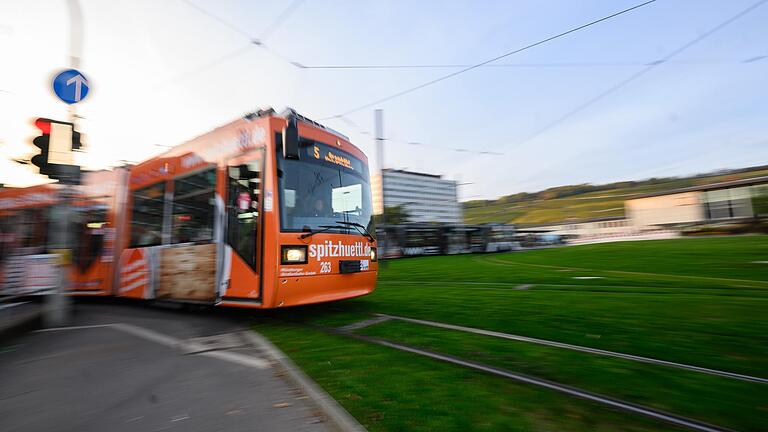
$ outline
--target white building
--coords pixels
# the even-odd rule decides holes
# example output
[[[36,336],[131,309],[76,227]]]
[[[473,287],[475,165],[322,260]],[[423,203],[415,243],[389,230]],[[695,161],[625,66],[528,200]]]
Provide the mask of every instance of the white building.
[[[457,181],[443,179],[440,175],[436,175],[391,169],[383,169],[385,207],[402,206],[408,214],[410,222],[438,222],[454,224],[463,223],[463,217],[457,194]],[[381,214],[383,210],[381,192],[381,176],[372,176],[371,182],[374,213]]]
[[[646,195],[625,200],[625,214],[634,226],[667,226],[740,220],[766,216],[768,204],[768,176],[703,185]]]
[[[531,234],[541,236],[554,236],[570,244],[604,243],[605,242],[639,240],[666,239],[679,237],[679,233],[673,230],[652,226],[639,227],[632,225],[631,221],[622,217],[610,217],[599,219],[559,223],[518,229],[518,234]]]
[[[517,231],[524,234],[557,236],[572,244],[582,243],[669,238],[680,236],[681,227],[723,222],[728,223],[768,217],[768,176],[758,177],[696,186],[634,197],[625,201],[625,210],[626,218],[619,217],[573,222],[567,222],[542,226],[521,228]]]

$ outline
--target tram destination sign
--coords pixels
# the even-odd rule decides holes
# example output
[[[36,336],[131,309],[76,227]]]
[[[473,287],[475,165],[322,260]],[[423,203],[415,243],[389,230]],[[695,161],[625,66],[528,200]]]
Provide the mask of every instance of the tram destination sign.
[[[305,154],[312,159],[343,167],[352,170],[360,172],[363,167],[363,163],[359,159],[355,158],[347,153],[319,143],[314,143],[313,145],[305,147]]]

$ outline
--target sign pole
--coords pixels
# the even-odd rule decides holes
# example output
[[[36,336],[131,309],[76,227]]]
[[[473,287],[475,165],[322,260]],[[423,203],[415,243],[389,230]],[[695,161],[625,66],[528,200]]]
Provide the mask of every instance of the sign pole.
[[[58,327],[68,325],[70,321],[71,309],[71,299],[64,294],[69,284],[69,270],[71,266],[72,246],[72,226],[74,213],[71,209],[73,198],[74,188],[68,185],[63,185],[59,192],[59,202],[52,207],[49,217],[52,222],[49,226],[49,233],[50,251],[59,256],[56,263],[58,274],[58,282],[53,292],[45,297],[46,301],[44,319],[44,326],[49,327]]]
[[[50,228],[51,251],[59,255],[57,262],[58,275],[58,283],[52,294],[45,296],[46,300],[44,322],[46,327],[54,327],[67,325],[71,317],[71,300],[64,294],[69,286],[69,272],[71,265],[72,250],[73,246],[72,232],[75,213],[72,209],[73,200],[76,194],[74,187],[69,185],[70,180],[65,181],[60,180],[61,188],[59,192],[59,202],[53,206],[50,216],[51,223]],[[70,24],[69,64],[72,69],[79,69],[81,60],[83,36],[82,13],[79,0],[67,0]],[[68,109],[70,120],[75,131],[77,118],[75,103],[69,103]],[[76,87],[75,102],[81,100],[82,81],[73,83]]]

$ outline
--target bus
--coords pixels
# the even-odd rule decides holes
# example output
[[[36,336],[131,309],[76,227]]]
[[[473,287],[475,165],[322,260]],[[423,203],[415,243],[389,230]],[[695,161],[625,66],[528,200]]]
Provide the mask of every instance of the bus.
[[[482,224],[478,225],[427,223],[406,223],[397,225],[377,225],[378,237],[382,248],[386,247],[386,251],[381,251],[381,258],[396,258],[435,255],[452,255],[457,254],[507,252],[521,249],[514,226],[506,224]]]
[[[516,238],[516,232],[514,226],[505,224],[489,223],[485,224],[468,226],[470,247],[473,253],[507,252],[520,249],[520,244]]]
[[[136,299],[194,303],[236,307],[273,308],[332,301],[365,295],[375,290],[378,267],[377,243],[374,234],[369,171],[366,155],[341,134],[289,109],[279,114],[270,109],[249,114],[136,165],[85,175],[72,207],[77,214],[69,293],[73,295],[109,295]]]

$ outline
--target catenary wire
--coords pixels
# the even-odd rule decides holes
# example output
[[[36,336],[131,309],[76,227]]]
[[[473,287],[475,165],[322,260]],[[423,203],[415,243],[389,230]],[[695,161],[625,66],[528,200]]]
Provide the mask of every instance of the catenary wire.
[[[649,66],[661,60],[648,61],[595,61],[573,62],[527,63],[510,63],[488,64],[481,66],[485,68],[578,68],[601,67],[624,67]],[[376,65],[372,64],[328,65],[307,65],[297,62],[292,62],[297,68],[311,70],[380,70],[403,69],[453,69],[470,67],[470,64],[386,64]],[[664,62],[668,64],[691,65],[738,64],[753,63],[768,58],[768,55],[757,55],[741,59],[695,59],[670,62]]]
[[[184,80],[190,77],[210,69],[220,64],[241,56],[249,52],[251,48],[258,47],[263,49],[278,58],[292,65],[292,61],[265,44],[266,40],[280,28],[305,0],[293,0],[278,16],[275,20],[266,27],[264,31],[255,38],[251,36],[248,32],[230,23],[200,7],[189,0],[180,0],[185,4],[213,20],[214,20],[248,39],[249,43],[225,54],[190,71],[182,73],[170,80],[169,83]]]
[[[760,0],[720,23],[669,53],[657,61],[650,64],[644,68],[589,99],[564,115],[549,123],[521,142],[512,147],[519,147],[531,141],[562,123],[608,96],[624,87],[662,65],[666,64],[669,60],[717,32],[766,3],[768,0]]]
[[[527,45],[457,71],[431,80],[421,84],[365,104],[336,115],[319,119],[321,121],[336,117],[348,115],[387,101],[400,97],[459,75],[481,67],[485,65],[535,47],[565,36],[608,20],[645,6],[655,2],[657,0],[650,0],[587,23]]]

